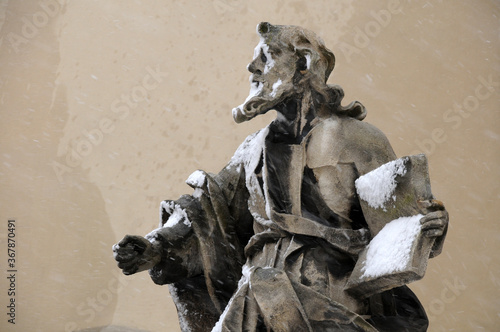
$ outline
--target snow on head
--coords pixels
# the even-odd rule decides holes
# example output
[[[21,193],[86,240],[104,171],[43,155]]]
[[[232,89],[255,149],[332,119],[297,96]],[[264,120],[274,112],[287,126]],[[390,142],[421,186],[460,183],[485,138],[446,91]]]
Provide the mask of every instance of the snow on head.
[[[415,238],[419,233],[421,229],[420,219],[424,216],[420,214],[410,217],[402,217],[392,221],[384,226],[384,227],[371,241],[368,247],[365,264],[361,271],[364,272],[361,278],[368,277],[376,277],[401,271],[409,264],[411,257],[411,251]]]
[[[270,96],[274,98],[275,96],[276,98],[277,90],[282,83],[281,78],[280,80],[279,78],[277,82],[273,84],[272,89],[272,93],[271,91]]]
[[[260,40],[257,46],[255,47],[254,52],[253,60],[260,56],[261,52],[265,57],[265,61],[263,73],[266,74],[275,66],[275,61],[269,51],[269,45],[265,41],[265,39],[261,36]],[[251,86],[249,94],[245,101],[240,105],[232,109],[232,114],[234,119],[239,118],[238,114],[240,113],[244,115],[244,105],[251,99],[256,96],[260,94],[264,86],[262,82],[254,82],[253,75],[251,75],[249,79],[251,84]],[[275,86],[278,82],[277,82],[273,86],[273,90]],[[277,93],[273,91],[275,95]],[[271,96],[273,96],[271,92]]]
[[[266,43],[264,38],[262,36],[259,43],[254,50],[254,54],[253,59],[255,60],[261,53],[262,52],[266,58],[266,63],[264,69],[264,74],[268,73],[270,69],[274,67],[275,63],[274,59],[273,59],[271,54],[269,51],[269,47]]]
[[[368,203],[368,205],[374,208],[384,208],[385,203],[391,198],[395,200],[393,194],[397,184],[395,179],[397,175],[402,175],[406,174],[406,169],[404,165],[408,158],[406,157],[389,162],[370,172],[358,178],[355,182],[356,189],[360,198]]]

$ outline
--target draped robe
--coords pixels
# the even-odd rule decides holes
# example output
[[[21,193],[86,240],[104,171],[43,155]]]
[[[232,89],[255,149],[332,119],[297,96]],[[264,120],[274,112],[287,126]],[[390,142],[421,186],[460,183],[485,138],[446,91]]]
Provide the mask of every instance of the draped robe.
[[[216,175],[199,171],[196,181],[187,181],[195,190],[194,194],[172,202],[179,205],[186,213],[192,225],[203,269],[203,275],[181,280],[173,276],[167,258],[150,270],[151,277],[158,284],[172,284],[171,293],[180,294],[175,300],[185,330],[204,330],[193,321],[205,317],[205,327],[218,320],[213,331],[257,331],[261,330],[284,331],[425,331],[428,323],[424,310],[416,297],[405,285],[367,298],[355,297],[344,290],[359,253],[370,242],[370,234],[363,216],[353,182],[360,176],[396,158],[394,153],[383,133],[371,125],[349,117],[333,116],[316,124],[305,138],[296,144],[288,144],[271,125],[247,138],[224,169]],[[163,210],[162,223],[165,224],[170,216],[167,210]],[[439,252],[439,244],[433,251]],[[202,302],[204,309],[197,308]]]

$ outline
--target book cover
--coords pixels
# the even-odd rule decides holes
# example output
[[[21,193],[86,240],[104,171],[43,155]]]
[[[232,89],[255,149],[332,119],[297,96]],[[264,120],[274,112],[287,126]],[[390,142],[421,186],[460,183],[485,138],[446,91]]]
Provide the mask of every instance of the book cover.
[[[360,254],[357,262],[346,287],[347,291],[359,296],[368,297],[374,294],[418,280],[424,276],[434,239],[425,237],[421,232],[420,220],[423,216],[420,212],[417,202],[421,200],[428,200],[433,198],[430,185],[427,160],[424,154],[397,159],[384,165],[360,177],[356,182],[356,188],[364,215],[372,235],[372,239],[369,244]]]

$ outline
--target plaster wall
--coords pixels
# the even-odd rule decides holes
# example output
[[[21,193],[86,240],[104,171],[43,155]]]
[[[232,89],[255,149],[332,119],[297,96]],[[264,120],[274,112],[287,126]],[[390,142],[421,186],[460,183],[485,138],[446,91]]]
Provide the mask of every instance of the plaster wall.
[[[230,109],[245,100],[249,89],[247,66],[258,40],[254,27],[261,21],[304,26],[316,32],[336,55],[337,63],[328,83],[340,84],[346,92],[345,103],[359,99],[368,109],[367,121],[384,130],[399,157],[425,151],[429,159],[434,196],[444,201],[450,214],[450,228],[442,255],[430,261],[425,279],[410,285],[426,308],[431,321],[430,331],[494,331],[500,322],[499,192],[500,136],[500,4],[493,0],[437,1],[260,1],[226,0],[193,1],[1,0],[0,13],[0,276],[0,331],[70,331],[116,325],[146,331],[179,331],[176,313],[167,288],[154,285],[146,273],[126,277],[120,274],[112,257],[111,246],[126,234],[144,234],[157,227],[159,201],[192,192],[183,182],[196,168],[215,173],[222,168],[245,137],[273,120],[274,112],[240,125],[233,123]],[[15,219],[16,261],[15,325],[8,323],[9,285],[7,266],[8,219]]]

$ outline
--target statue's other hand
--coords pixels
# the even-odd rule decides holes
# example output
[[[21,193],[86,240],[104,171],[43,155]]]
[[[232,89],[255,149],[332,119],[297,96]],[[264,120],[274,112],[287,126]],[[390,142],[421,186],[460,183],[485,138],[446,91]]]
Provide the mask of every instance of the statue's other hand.
[[[122,270],[125,275],[130,275],[142,271],[150,269],[156,265],[161,259],[161,252],[158,247],[153,246],[148,240],[140,236],[126,235],[121,241],[113,246],[113,252],[115,260],[118,262],[118,267]]]
[[[438,237],[444,234],[449,221],[448,213],[445,208],[442,202],[433,198],[432,200],[427,200],[419,201],[418,204],[420,208],[424,215],[425,216],[420,219],[420,223],[422,224],[422,232],[428,237]]]

